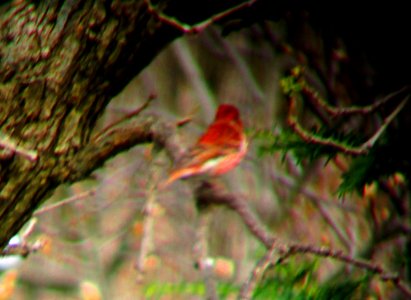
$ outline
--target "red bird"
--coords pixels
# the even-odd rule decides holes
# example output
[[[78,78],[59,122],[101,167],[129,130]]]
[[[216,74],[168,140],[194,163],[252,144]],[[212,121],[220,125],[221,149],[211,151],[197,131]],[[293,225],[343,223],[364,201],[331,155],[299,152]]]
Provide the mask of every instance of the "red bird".
[[[171,173],[169,177],[164,183],[164,187],[169,185],[179,179],[202,174],[207,174],[213,176],[223,174],[229,171],[239,164],[245,155],[247,150],[248,143],[245,135],[243,131],[243,127],[238,109],[234,106],[229,104],[221,104],[218,108],[214,122],[208,127],[206,132],[202,135],[194,146],[178,161],[177,166]]]

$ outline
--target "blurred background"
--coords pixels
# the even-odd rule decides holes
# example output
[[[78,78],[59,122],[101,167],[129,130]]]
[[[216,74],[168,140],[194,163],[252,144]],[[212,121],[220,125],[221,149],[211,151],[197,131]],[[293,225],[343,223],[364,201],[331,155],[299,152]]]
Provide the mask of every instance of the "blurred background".
[[[305,160],[281,149],[263,150],[284,130],[287,111],[287,104],[280,88],[280,81],[290,69],[304,60],[283,43],[284,25],[279,22],[256,25],[230,33],[223,38],[217,28],[212,26],[200,34],[181,38],[173,43],[163,52],[111,102],[98,124],[97,132],[144,104],[151,95],[156,96],[144,113],[153,113],[172,124],[189,118],[188,123],[177,130],[183,146],[191,145],[212,120],[219,103],[232,103],[240,109],[250,146],[246,158],[237,168],[217,179],[228,191],[244,199],[266,227],[282,242],[308,244],[339,249],[351,255],[371,258],[388,267],[395,266],[395,254],[400,239],[376,245],[370,236],[375,224],[388,218],[387,198],[371,184],[361,193],[350,193],[338,198],[337,190],[350,159],[340,155],[329,161],[325,159]],[[87,180],[59,188],[35,215],[37,222],[27,241],[42,241],[42,249],[1,272],[0,281],[3,299],[204,299],[205,291],[193,254],[199,219],[190,185],[180,180],[165,190],[153,192],[157,183],[165,179],[172,165],[165,153],[156,151],[148,144],[133,148],[113,158]],[[265,248],[248,230],[238,215],[226,208],[215,207],[210,214],[208,250],[221,299],[235,299],[242,284],[246,281],[257,262],[265,253]],[[271,297],[262,295],[259,299],[307,299],[313,289],[346,271],[362,280],[367,276],[364,272],[325,258],[300,255],[290,258],[271,276],[278,286]],[[394,293],[394,287],[375,278],[368,281],[367,299],[386,299]],[[302,113],[306,128],[315,127],[316,121]],[[399,174],[391,179],[399,185],[403,180]],[[147,211],[147,200],[154,195],[150,207]],[[310,77],[318,78],[314,71]],[[366,295],[361,291],[356,295]]]

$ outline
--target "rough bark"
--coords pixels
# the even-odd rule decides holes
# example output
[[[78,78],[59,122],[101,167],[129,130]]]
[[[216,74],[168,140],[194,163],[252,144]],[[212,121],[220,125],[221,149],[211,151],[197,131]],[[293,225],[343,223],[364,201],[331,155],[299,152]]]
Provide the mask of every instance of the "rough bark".
[[[38,205],[48,197],[59,184],[83,178],[109,158],[120,151],[139,143],[153,141],[156,137],[160,144],[162,140],[156,129],[158,125],[154,119],[144,118],[123,130],[116,131],[93,141],[91,134],[96,121],[110,100],[171,41],[183,33],[177,28],[160,20],[158,16],[149,11],[146,1],[51,0],[47,1],[15,1],[4,4],[0,7],[0,248],[4,247],[7,242],[24,224]],[[240,2],[226,1],[201,1],[194,6],[188,1],[154,1],[158,12],[173,13],[190,11],[189,18],[183,21],[193,24]]]

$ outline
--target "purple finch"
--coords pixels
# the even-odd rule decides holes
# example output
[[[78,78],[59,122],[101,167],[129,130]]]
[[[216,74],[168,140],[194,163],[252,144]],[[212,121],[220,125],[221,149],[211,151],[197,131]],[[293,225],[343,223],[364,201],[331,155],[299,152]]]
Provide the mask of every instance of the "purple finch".
[[[206,131],[199,139],[193,147],[178,161],[177,166],[171,173],[168,179],[165,181],[164,186],[168,186],[176,180],[202,174],[214,176],[226,173],[238,165],[246,154],[248,144],[244,132],[238,109],[234,106],[229,104],[221,104],[218,108],[214,122],[210,124]]]

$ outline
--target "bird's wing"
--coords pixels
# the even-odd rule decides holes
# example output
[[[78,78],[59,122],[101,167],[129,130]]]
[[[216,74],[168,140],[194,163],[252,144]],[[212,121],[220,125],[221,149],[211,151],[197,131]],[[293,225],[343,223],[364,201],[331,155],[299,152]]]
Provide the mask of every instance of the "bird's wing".
[[[234,151],[233,148],[223,148],[219,146],[211,145],[204,145],[198,144],[192,148],[187,154],[182,157],[181,161],[177,164],[178,168],[182,168],[190,166],[194,166],[204,164],[204,162],[224,156]]]
[[[240,147],[243,139],[243,135],[242,128],[241,124],[237,124],[232,122],[225,122],[216,122],[212,124],[208,127],[206,132],[201,136],[197,143],[198,145],[209,146],[215,146],[232,148],[236,148],[236,149]]]
[[[221,158],[234,151],[227,149],[221,149],[221,147],[197,145],[186,153],[176,165],[174,169],[167,180],[163,185],[165,187],[169,185],[176,180],[198,174],[201,174],[207,172],[208,168],[212,167],[213,161],[217,161]]]

